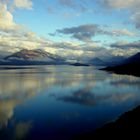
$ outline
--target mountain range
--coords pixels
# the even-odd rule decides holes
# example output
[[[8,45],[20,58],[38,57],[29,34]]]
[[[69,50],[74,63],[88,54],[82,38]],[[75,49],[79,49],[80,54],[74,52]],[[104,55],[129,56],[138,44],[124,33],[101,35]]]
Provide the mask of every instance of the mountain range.
[[[85,62],[84,61],[80,61],[76,60],[72,61],[67,58],[64,58],[60,56],[56,55],[50,53],[40,49],[32,50],[31,50],[24,49],[17,52],[11,54],[6,52],[1,52],[0,55],[0,65],[44,65],[53,64],[68,64],[76,66],[87,66],[91,65],[100,66],[104,66],[111,65],[113,60],[113,62],[117,60],[112,58],[110,60],[112,61],[108,62],[107,62],[97,57],[94,58]]]
[[[140,53],[138,53],[135,55],[128,58],[126,58],[118,56],[109,56],[106,58],[101,58],[95,57],[85,62],[80,61],[76,61],[76,59],[74,62],[60,56],[53,54],[50,53],[46,51],[40,49],[32,50],[30,50],[24,49],[17,52],[11,54],[6,52],[1,52],[0,55],[0,65],[50,65],[48,64],[57,65],[66,64],[70,65],[79,66],[87,66],[91,65],[98,66],[110,66],[104,69],[112,71],[114,68],[125,66],[128,66],[133,65],[133,67],[139,65],[140,63]]]

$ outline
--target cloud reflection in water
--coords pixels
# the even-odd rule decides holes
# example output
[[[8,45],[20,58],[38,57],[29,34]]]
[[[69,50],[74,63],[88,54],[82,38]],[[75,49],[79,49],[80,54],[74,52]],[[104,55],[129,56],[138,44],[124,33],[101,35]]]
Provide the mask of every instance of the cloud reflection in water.
[[[15,138],[20,139],[24,139],[32,129],[36,129],[38,126],[38,124],[46,124],[47,127],[43,126],[40,130],[47,129],[46,131],[52,131],[59,128],[60,130],[63,125],[70,131],[78,126],[74,126],[79,122],[83,127],[81,128],[92,127],[88,124],[95,123],[102,123],[111,119],[115,116],[124,111],[137,105],[139,105],[140,99],[139,90],[140,92],[140,78],[129,76],[124,75],[124,76],[113,74],[109,74],[105,72],[95,70],[93,67],[76,67],[76,68],[72,66],[68,67],[62,66],[50,66],[43,68],[44,73],[41,73],[43,69],[29,69],[31,70],[25,69],[28,73],[19,73],[23,70],[4,71],[5,75],[2,70],[0,73],[0,132],[1,134],[4,130],[7,135],[9,127],[13,129],[10,134]],[[111,117],[110,112],[115,112],[116,110],[120,110],[115,115]],[[102,113],[103,115],[105,110],[107,115],[102,118]],[[49,119],[51,123],[46,123]],[[22,115],[27,117],[23,118],[22,119]],[[120,106],[123,109],[119,109]],[[68,128],[71,126],[72,124],[72,128]],[[82,120],[82,124],[80,123]]]

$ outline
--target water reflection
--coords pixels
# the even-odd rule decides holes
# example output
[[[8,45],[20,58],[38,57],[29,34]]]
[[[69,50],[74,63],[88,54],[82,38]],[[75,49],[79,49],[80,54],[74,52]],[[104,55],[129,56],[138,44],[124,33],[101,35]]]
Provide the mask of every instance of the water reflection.
[[[54,134],[58,138],[65,139],[71,135],[76,133],[80,133],[85,131],[89,131],[90,129],[94,129],[115,118],[124,112],[140,104],[140,78],[132,76],[111,74],[101,71],[99,71],[92,67],[54,66],[49,66],[47,67],[40,67],[25,69],[20,69],[12,70],[14,69],[4,70],[0,70],[0,138],[5,139],[27,139],[27,137],[31,139],[32,137],[36,136],[36,132],[38,132],[38,136],[44,135],[48,138],[52,138]]]
[[[74,103],[79,104],[90,106],[94,106],[101,103],[104,104],[102,103],[109,102],[113,103],[115,102],[120,103],[126,101],[130,99],[137,98],[138,95],[134,94],[130,92],[131,93],[118,93],[102,95],[99,94],[99,95],[95,93],[87,91],[86,89],[82,89],[78,91],[77,91],[70,96],[68,96],[58,97],[57,99],[62,101]]]
[[[26,137],[31,129],[32,127],[32,123],[30,122],[21,122],[15,125],[15,133],[14,131],[15,135],[14,133],[14,139],[19,140],[26,138]]]

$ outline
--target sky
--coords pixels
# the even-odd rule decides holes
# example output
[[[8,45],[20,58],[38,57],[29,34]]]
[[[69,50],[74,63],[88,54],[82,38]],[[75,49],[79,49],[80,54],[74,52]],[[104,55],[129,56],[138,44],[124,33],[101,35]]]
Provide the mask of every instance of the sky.
[[[81,60],[79,59],[87,60],[96,57],[101,57],[110,55],[113,56],[129,56],[134,54],[140,51],[140,8],[140,0],[124,0],[126,1],[118,0],[0,0],[0,51],[16,52],[22,49],[43,49],[51,53],[55,54],[72,59]]]

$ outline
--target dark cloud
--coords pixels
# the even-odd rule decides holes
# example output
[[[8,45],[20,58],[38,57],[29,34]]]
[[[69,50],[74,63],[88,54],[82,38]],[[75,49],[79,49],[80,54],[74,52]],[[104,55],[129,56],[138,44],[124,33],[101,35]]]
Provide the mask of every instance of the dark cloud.
[[[90,106],[93,107],[101,103],[104,104],[102,103],[111,102],[118,103],[126,101],[130,99],[131,98],[133,98],[137,95],[135,94],[127,93],[127,90],[126,93],[128,94],[122,94],[121,92],[116,94],[117,93],[111,94],[113,93],[103,94],[97,94],[95,89],[95,93],[93,92],[91,88],[87,87],[86,88],[80,89],[73,93],[73,94],[60,97],[54,97],[58,100],[65,102],[69,102],[71,103],[78,104],[86,106]],[[112,84],[111,82],[110,84]],[[115,86],[116,88],[116,85]]]
[[[103,34],[103,30],[100,29],[99,25],[93,24],[85,24],[87,25],[82,25],[69,28],[59,29],[61,30],[56,30],[57,34],[58,33],[64,34],[71,35],[72,38],[75,38],[81,41],[88,42],[88,41],[92,41],[92,37],[96,35],[97,34],[101,33],[102,32]]]
[[[65,101],[63,102],[68,102],[84,105],[91,106],[95,106],[96,102],[94,95],[90,90],[91,89],[84,88],[86,89],[82,89],[77,91],[70,96],[66,96],[58,98],[58,100]]]
[[[118,29],[112,30],[110,29],[106,26],[101,26],[97,24],[84,24],[86,25],[81,25],[73,27],[60,29],[56,30],[55,34],[49,34],[52,35],[56,35],[57,33],[62,34],[69,35],[73,38],[77,39],[84,42],[92,42],[92,39],[94,36],[101,35],[114,36],[118,37],[125,36],[131,37],[136,35],[137,34],[126,29]]]

